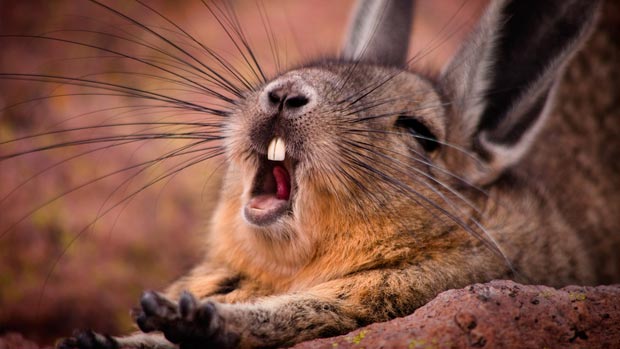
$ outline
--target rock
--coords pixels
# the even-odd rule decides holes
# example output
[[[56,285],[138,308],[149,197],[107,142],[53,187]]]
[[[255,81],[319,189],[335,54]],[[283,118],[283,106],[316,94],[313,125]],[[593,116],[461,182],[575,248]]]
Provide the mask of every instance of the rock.
[[[373,324],[342,336],[315,340],[298,344],[294,349],[337,348],[373,349],[378,348],[434,349],[450,348],[620,348],[620,285],[591,287],[568,286],[559,290],[545,286],[524,286],[511,281],[494,281],[484,284],[477,284],[460,289],[446,291],[440,294],[433,300],[409,316],[382,323]],[[0,349],[37,349],[38,345],[16,333],[0,334]]]
[[[0,349],[37,349],[39,348],[38,344],[23,337],[21,334],[13,332],[7,332],[9,333],[0,334]]]
[[[445,291],[409,316],[382,323],[374,324],[342,336],[311,341],[296,345],[294,349],[331,348],[465,348],[620,348],[620,285],[591,287],[568,286],[559,290],[544,286],[524,286],[511,281],[493,281],[485,284],[477,284],[461,289]]]

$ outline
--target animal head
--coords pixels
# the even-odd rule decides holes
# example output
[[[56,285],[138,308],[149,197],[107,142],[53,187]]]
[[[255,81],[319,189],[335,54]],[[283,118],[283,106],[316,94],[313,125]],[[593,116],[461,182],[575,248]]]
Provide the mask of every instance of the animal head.
[[[244,94],[233,111],[226,132],[228,157],[232,163],[225,196],[236,202],[235,207],[248,225],[276,236],[291,236],[286,231],[323,223],[333,230],[367,221],[377,226],[398,220],[407,231],[428,225],[419,222],[443,215],[457,221],[462,213],[472,209],[458,189],[465,187],[477,188],[490,184],[525,155],[553,106],[554,89],[560,80],[564,67],[586,37],[595,17],[597,6],[590,1],[552,1],[539,4],[514,1],[493,1],[468,40],[438,76],[424,76],[408,70],[407,46],[412,10],[411,1],[361,1],[356,9],[340,60],[316,62],[287,72]]]

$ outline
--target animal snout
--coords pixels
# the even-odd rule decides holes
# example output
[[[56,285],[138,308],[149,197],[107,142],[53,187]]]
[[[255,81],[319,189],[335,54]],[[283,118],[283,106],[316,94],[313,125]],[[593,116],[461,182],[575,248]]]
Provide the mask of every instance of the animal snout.
[[[305,95],[296,92],[296,91],[289,95],[289,91],[277,90],[268,93],[268,97],[270,102],[275,106],[277,105],[279,110],[281,110],[285,108],[290,109],[298,108],[303,106],[307,104],[309,100]]]
[[[300,78],[288,78],[290,79],[277,80],[269,84],[263,89],[261,97],[261,105],[263,110],[270,115],[278,114],[283,117],[292,117],[303,114],[311,110],[316,103],[317,94],[313,87]]]

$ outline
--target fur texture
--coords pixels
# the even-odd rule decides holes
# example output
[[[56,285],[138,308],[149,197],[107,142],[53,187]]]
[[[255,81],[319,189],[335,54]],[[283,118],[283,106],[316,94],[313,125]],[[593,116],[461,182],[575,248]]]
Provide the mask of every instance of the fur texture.
[[[314,338],[344,333],[363,325],[409,314],[443,290],[502,277],[550,285],[606,283],[620,280],[620,175],[618,43],[611,35],[618,32],[618,21],[603,19],[592,33],[599,8],[594,1],[549,1],[541,5],[519,1],[494,1],[467,43],[439,77],[424,77],[395,66],[407,63],[390,49],[385,62],[375,61],[382,49],[370,41],[368,61],[358,54],[359,43],[350,41],[345,54],[362,62],[323,62],[289,71],[256,90],[246,92],[231,113],[225,136],[228,168],[219,206],[208,231],[205,261],[162,293],[146,292],[135,318],[143,331],[162,331],[165,337],[138,335],[114,338],[91,334],[66,340],[61,346],[94,347],[143,346],[192,348],[217,347],[281,347]],[[276,135],[285,137],[287,160],[281,164],[291,172],[291,196],[288,211],[269,224],[258,225],[248,221],[241,212],[255,194],[257,180],[270,165],[266,158],[267,144]],[[419,140],[423,131],[433,136],[423,139],[439,146],[427,149]],[[384,34],[400,21],[387,21],[376,30]],[[353,25],[352,41],[369,30]],[[365,2],[357,14],[367,13],[373,2]],[[298,103],[285,103],[293,97]]]

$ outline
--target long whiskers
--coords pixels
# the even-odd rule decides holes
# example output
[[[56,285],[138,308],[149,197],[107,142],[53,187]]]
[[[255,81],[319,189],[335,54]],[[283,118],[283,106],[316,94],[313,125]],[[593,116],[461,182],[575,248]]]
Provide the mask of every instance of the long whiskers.
[[[472,226],[459,217],[463,213],[453,201],[438,191],[422,178],[433,179],[428,176],[420,176],[421,170],[411,172],[414,166],[407,166],[403,167],[400,161],[380,151],[369,144],[357,141],[347,140],[346,143],[352,148],[363,150],[359,152],[347,150],[355,156],[356,160],[352,164],[358,166],[379,179],[382,183],[386,183],[411,199],[415,205],[428,209],[435,210],[455,223],[481,242],[503,260],[513,273],[517,273],[508,257],[494,238],[477,220],[470,218],[475,227]],[[400,177],[412,180],[422,184],[441,198],[449,207],[447,208],[435,202],[427,196],[416,190],[406,183],[388,174],[389,171],[395,172]],[[457,192],[438,180],[432,180],[468,205],[472,204]],[[373,162],[376,166],[368,166],[369,162]],[[371,153],[375,156],[366,155],[367,152]],[[363,158],[362,162],[356,159]],[[382,172],[381,168],[388,170]],[[474,210],[479,210],[473,206]]]

